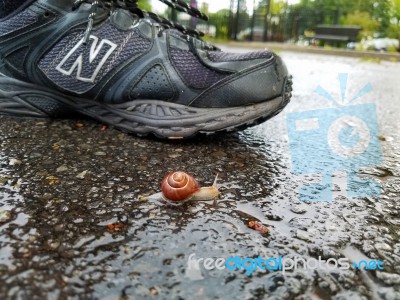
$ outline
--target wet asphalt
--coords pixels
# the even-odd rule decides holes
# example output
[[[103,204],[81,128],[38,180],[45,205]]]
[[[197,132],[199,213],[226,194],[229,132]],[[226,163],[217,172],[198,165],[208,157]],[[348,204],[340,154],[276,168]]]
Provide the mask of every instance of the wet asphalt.
[[[154,138],[140,138],[119,131],[81,116],[61,120],[0,118],[0,299],[331,299],[400,299],[400,97],[400,69],[398,63],[352,58],[281,52],[294,80],[292,101],[282,113],[270,121],[238,133],[203,136],[187,141],[161,141]],[[337,118],[359,109],[348,105],[368,105],[376,111],[377,121],[369,115],[363,115],[365,125],[379,126],[366,135],[376,147],[359,163],[350,166],[343,157],[337,164],[327,149],[335,148],[334,141],[303,136],[304,131],[294,132],[291,121],[307,111],[332,112]],[[350,263],[374,260],[383,262],[383,271],[372,267],[368,270],[342,269],[332,263],[327,267],[291,270],[284,273],[280,270],[255,271],[247,276],[245,270],[210,270],[187,263],[192,253],[197,258],[259,257],[317,259],[348,259]],[[182,169],[194,175],[202,185],[210,185],[218,173],[221,196],[217,201],[189,202],[177,207],[150,200],[146,196],[159,191],[160,183],[166,172]],[[373,87],[351,103],[341,103],[341,90],[347,90],[344,98],[350,99],[369,83]],[[323,184],[315,189],[304,189],[304,183],[322,179]],[[340,83],[338,74],[348,74],[346,89]],[[319,123],[334,122],[332,118],[320,114]],[[316,92],[319,86],[331,94],[333,99]],[[257,222],[258,227],[250,229],[250,221]],[[365,137],[365,126],[358,135]],[[371,185],[377,194],[369,193]]]

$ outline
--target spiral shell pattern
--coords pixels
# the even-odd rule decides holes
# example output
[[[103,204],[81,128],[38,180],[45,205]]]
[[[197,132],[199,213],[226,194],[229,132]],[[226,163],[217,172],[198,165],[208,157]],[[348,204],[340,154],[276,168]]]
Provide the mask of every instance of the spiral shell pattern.
[[[164,197],[168,200],[175,201],[184,201],[190,199],[192,194],[200,189],[200,187],[198,183],[194,177],[186,173],[181,171],[177,171],[169,174],[162,179],[161,187],[162,193]]]

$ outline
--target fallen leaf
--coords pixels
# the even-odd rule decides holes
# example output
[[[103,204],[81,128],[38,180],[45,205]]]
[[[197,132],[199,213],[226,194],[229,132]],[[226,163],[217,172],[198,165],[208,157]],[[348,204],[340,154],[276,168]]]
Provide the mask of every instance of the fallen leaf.
[[[250,221],[248,221],[247,226],[250,228],[260,232],[264,234],[270,233],[267,227],[259,222],[252,220]]]
[[[79,129],[84,127],[84,123],[81,121],[77,121],[75,124],[75,128]]]
[[[46,180],[49,185],[58,185],[60,182],[59,178],[58,178],[54,176],[48,176],[47,175]]]
[[[148,290],[150,290],[150,294],[153,296],[157,296],[158,294],[158,292],[156,288],[153,287]]]
[[[128,226],[127,224],[121,223],[111,223],[113,224],[108,224],[107,227],[110,232],[113,232],[125,230]]]
[[[5,176],[0,176],[0,185],[4,185],[7,184],[7,183],[11,177]]]

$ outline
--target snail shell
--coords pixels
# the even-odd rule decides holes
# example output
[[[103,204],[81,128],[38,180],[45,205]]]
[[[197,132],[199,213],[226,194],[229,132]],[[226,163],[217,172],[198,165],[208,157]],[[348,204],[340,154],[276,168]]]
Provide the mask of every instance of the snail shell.
[[[161,188],[163,196],[165,199],[173,201],[184,201],[188,200],[192,197],[194,193],[200,190],[200,186],[194,177],[186,173],[181,171],[170,173],[164,177],[161,184]]]

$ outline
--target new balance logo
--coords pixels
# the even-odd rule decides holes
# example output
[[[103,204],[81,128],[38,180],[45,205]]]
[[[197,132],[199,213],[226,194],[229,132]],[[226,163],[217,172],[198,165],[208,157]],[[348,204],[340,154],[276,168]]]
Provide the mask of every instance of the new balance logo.
[[[106,39],[103,39],[99,44],[99,40],[95,35],[91,35],[89,40],[93,40],[90,50],[89,57],[89,61],[84,61],[84,56],[83,52],[86,51],[86,46],[83,45],[84,41],[83,39],[78,42],[74,47],[59,64],[55,69],[63,74],[70,76],[76,72],[76,79],[81,81],[90,83],[94,83],[96,78],[102,67],[103,67],[107,60],[117,47],[117,45]],[[87,74],[87,69],[94,70],[90,76],[91,77],[86,77],[82,76],[82,72],[83,73]],[[94,69],[91,65],[95,61],[95,59],[97,64]],[[100,53],[102,53],[103,57],[99,57]],[[76,56],[79,54],[78,58]]]

